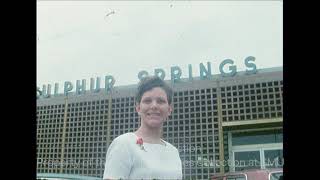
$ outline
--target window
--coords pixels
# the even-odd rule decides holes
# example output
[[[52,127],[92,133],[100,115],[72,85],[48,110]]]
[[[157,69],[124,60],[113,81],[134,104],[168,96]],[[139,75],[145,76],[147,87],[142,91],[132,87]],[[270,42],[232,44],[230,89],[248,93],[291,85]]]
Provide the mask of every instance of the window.
[[[246,179],[245,175],[230,175],[225,179],[228,180],[246,180]]]
[[[235,152],[234,155],[234,161],[235,171],[241,171],[247,169],[259,169],[261,165],[260,164],[260,152],[258,151],[245,151],[241,152]]]
[[[274,130],[272,131],[254,132],[246,132],[234,133],[232,136],[232,145],[241,145],[258,144],[277,143],[282,143],[283,141],[282,131],[280,130]]]
[[[268,168],[276,168],[283,167],[283,162],[284,164],[283,157],[283,150],[281,149],[266,149],[268,150],[264,150],[264,155],[265,167]]]
[[[282,180],[283,178],[283,172],[274,172],[270,173],[270,180]]]

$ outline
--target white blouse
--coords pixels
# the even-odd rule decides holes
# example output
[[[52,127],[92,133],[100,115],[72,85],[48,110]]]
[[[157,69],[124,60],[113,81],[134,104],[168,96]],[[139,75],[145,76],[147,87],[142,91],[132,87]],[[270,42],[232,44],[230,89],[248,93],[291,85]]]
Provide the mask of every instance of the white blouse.
[[[169,143],[164,141],[166,145],[156,144],[152,144],[144,142],[143,141],[144,151],[136,142],[138,138],[134,133],[127,133],[122,135],[121,135],[113,140],[108,149],[106,157],[105,169],[104,172],[103,179],[171,179],[182,179],[182,166],[180,157],[179,152],[176,147]]]

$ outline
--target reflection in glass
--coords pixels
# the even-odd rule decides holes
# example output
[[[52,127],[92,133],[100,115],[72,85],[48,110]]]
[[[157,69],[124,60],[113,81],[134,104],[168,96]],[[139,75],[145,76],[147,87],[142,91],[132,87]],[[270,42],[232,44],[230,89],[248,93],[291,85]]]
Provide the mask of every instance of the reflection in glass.
[[[277,172],[275,173],[271,173],[270,180],[283,180],[283,172]]]
[[[266,150],[264,151],[265,159],[265,167],[268,168],[276,168],[283,167],[283,150],[279,149],[275,150]]]
[[[274,130],[272,131],[253,132],[247,132],[233,133],[232,136],[232,144],[233,146],[240,145],[260,144],[275,143],[282,143],[283,141],[282,130]]]
[[[234,155],[234,159],[235,171],[240,171],[250,169],[260,169],[260,152],[258,151],[247,151],[243,152],[235,152]]]
[[[243,175],[236,175],[234,176],[229,176],[228,175],[227,180],[246,180],[246,177]]]

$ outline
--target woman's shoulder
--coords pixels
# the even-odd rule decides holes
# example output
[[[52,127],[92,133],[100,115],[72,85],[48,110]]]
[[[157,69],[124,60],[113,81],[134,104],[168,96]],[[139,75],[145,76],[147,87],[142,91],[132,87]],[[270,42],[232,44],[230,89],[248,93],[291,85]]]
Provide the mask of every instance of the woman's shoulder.
[[[162,139],[163,142],[165,143],[167,147],[173,150],[179,151],[178,150],[175,146],[168,142]]]
[[[133,141],[135,137],[133,133],[131,132],[130,132],[120,135],[113,140],[112,142],[117,143],[127,143],[132,141],[132,139]]]

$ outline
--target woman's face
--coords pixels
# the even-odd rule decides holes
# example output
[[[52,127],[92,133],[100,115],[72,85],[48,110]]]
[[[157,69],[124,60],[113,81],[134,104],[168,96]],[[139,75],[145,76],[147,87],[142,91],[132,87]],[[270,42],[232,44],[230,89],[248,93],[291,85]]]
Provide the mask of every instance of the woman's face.
[[[170,114],[173,108],[169,105],[165,91],[161,88],[160,87],[156,87],[146,92],[145,92],[142,97],[140,103],[136,106],[136,110],[141,117],[142,123],[152,128],[161,127],[163,123],[167,118]]]

